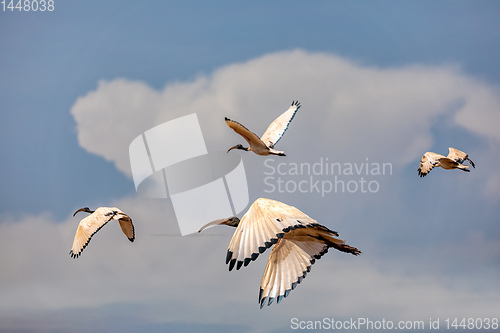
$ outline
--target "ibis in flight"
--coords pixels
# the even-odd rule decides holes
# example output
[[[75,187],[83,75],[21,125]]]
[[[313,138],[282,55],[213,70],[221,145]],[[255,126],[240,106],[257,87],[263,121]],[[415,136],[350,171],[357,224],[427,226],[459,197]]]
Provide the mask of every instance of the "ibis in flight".
[[[239,149],[247,151],[252,151],[257,154],[262,156],[273,155],[286,156],[283,151],[274,150],[274,147],[282,137],[301,105],[298,101],[293,101],[290,107],[281,115],[271,123],[261,138],[241,124],[226,117],[225,120],[227,125],[244,138],[248,143],[250,147],[243,147],[241,144],[231,147],[228,152],[234,149]]]
[[[448,170],[451,169],[458,169],[462,170],[466,172],[470,172],[468,165],[463,165],[464,161],[469,161],[472,167],[475,168],[474,163],[469,158],[467,154],[461,151],[451,147],[449,147],[449,152],[448,156],[443,156],[443,155],[431,152],[426,152],[421,159],[420,164],[418,170],[418,174],[420,177],[424,177],[435,167],[441,167]]]
[[[211,226],[218,225],[226,225],[237,228],[228,247],[226,259],[230,271],[236,266],[237,270],[255,260],[261,254],[274,245],[271,251],[260,286],[259,301],[261,309],[265,304],[269,305],[276,299],[279,304],[306,276],[315,260],[319,259],[332,247],[340,251],[356,255],[361,253],[357,248],[347,245],[344,240],[338,239],[338,233],[329,229],[296,208],[274,200],[263,198],[258,198],[241,219],[234,217],[212,221],[201,228],[199,232]]]
[[[93,235],[99,231],[105,224],[112,220],[118,220],[121,228],[126,237],[132,242],[135,240],[135,233],[131,218],[119,209],[115,207],[100,207],[93,211],[92,211],[87,207],[78,210],[72,215],[74,216],[79,212],[86,212],[91,214],[81,220],[77,229],[71,251],[69,253],[71,257],[78,258],[90,241]]]

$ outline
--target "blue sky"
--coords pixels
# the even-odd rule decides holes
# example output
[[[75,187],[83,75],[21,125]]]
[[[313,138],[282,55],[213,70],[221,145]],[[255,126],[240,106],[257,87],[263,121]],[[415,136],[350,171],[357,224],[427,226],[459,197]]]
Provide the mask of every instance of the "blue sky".
[[[498,153],[500,145],[499,125],[500,43],[500,3],[493,1],[319,1],[313,4],[299,1],[254,2],[106,1],[56,1],[54,12],[0,12],[0,102],[2,198],[0,205],[0,331],[82,330],[78,312],[88,316],[87,328],[97,331],[177,328],[192,332],[235,330],[282,332],[290,330],[290,318],[301,313],[307,321],[328,316],[388,318],[407,320],[442,316],[491,316],[490,308],[498,308],[500,254]],[[259,311],[257,304],[257,289],[267,255],[241,271],[228,273],[223,261],[232,230],[209,231],[207,236],[180,237],[170,203],[137,196],[125,152],[132,139],[147,129],[180,116],[198,111],[209,146],[223,151],[241,140],[222,122],[223,116],[234,118],[260,134],[275,117],[297,98],[303,105],[278,147],[288,153],[283,163],[317,162],[321,157],[342,163],[391,162],[394,174],[374,178],[381,186],[376,194],[332,193],[323,197],[315,193],[266,193],[264,158],[241,151],[249,179],[250,201],[265,195],[295,206],[329,227],[364,252],[358,259],[331,252],[313,266],[310,276],[282,303]],[[113,225],[102,229],[80,259],[71,261],[67,254],[79,219],[70,217],[77,208],[117,205],[133,217],[139,239],[130,247]],[[466,151],[477,166],[470,172],[435,170],[423,180],[415,174],[421,155],[428,150],[446,154],[449,146]],[[70,293],[74,284],[91,286],[95,289]],[[136,290],[124,296],[122,290]],[[346,305],[338,310],[336,301]]]

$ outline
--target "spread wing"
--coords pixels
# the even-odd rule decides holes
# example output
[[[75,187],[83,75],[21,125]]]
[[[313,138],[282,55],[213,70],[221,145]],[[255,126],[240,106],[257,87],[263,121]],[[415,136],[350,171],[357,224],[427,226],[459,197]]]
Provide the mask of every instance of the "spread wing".
[[[259,296],[259,301],[261,309],[267,303],[269,306],[276,298],[278,303],[289,295],[290,291],[295,289],[296,287],[306,276],[316,259],[320,259],[328,250],[328,246],[312,239],[308,241],[299,241],[284,239],[280,239],[277,244],[273,247],[261,282]]]
[[[246,266],[274,244],[288,232],[292,230],[298,229],[317,224],[317,222],[296,208],[274,200],[260,198],[255,201],[241,220],[230,242],[225,263],[229,264],[229,270],[233,270],[235,263],[238,270],[242,265]]]
[[[469,159],[467,154],[461,151],[451,147],[449,147],[449,153],[447,157],[455,161],[460,164],[463,164],[464,161],[467,160],[471,163],[471,166],[475,167],[474,163]]]
[[[419,168],[418,169],[418,174],[420,177],[424,177],[438,164],[440,159],[445,157],[445,156],[438,154],[430,152],[426,152],[421,159]]]
[[[238,122],[237,122],[226,117],[225,120],[226,124],[245,139],[251,147],[252,146],[261,146],[263,150],[264,149],[268,149],[267,148],[263,141],[254,133],[249,130],[244,126]]]
[[[108,215],[100,213],[99,214],[97,209],[95,212],[81,220],[77,229],[74,239],[73,245],[70,252],[70,256],[73,258],[78,258],[86,247],[90,241],[93,236],[105,225],[113,218],[113,215]]]
[[[118,220],[121,228],[123,232],[132,243],[135,239],[135,231],[131,218],[127,215],[123,213],[119,214],[121,215],[117,215],[113,218]]]
[[[269,306],[276,297],[278,303],[290,293],[306,276],[316,259],[319,259],[332,247],[340,251],[356,255],[362,254],[357,248],[347,245],[344,240],[336,238],[338,234],[323,226],[317,224],[315,225],[310,225],[304,228],[292,230],[285,235],[272,249],[261,283],[259,298],[259,302],[262,309],[267,300]]]
[[[301,106],[298,101],[293,101],[289,109],[282,114],[271,123],[265,132],[262,136],[261,139],[268,147],[273,148],[278,142],[284,134],[288,128],[296,113]]]

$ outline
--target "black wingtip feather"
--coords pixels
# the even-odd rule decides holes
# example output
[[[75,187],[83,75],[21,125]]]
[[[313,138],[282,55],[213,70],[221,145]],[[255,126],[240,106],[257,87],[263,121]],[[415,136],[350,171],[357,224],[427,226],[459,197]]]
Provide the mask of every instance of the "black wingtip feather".
[[[233,252],[228,250],[227,253],[226,260],[226,264],[228,264],[230,262]]]
[[[262,297],[260,304],[260,309],[262,309],[264,305],[268,298],[267,296],[263,298]]]
[[[229,271],[233,271],[231,270],[233,269],[236,262],[236,259],[232,259],[229,264]]]
[[[253,260],[250,258],[245,258],[244,261],[244,265],[245,267]]]

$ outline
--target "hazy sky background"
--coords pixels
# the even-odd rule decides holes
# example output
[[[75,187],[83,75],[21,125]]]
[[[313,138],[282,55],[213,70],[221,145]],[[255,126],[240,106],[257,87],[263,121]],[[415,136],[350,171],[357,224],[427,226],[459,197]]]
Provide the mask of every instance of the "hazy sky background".
[[[500,205],[500,130],[500,40],[499,1],[318,1],[313,4],[297,1],[256,2],[78,1],[55,1],[54,12],[0,12],[0,117],[2,193],[0,204],[0,331],[163,331],[167,329],[190,332],[290,332],[292,317],[307,320],[365,318],[404,321],[455,318],[499,318],[500,300]],[[303,104],[277,148],[286,152],[287,157],[263,157],[240,151],[246,169],[251,201],[264,196],[295,206],[364,252],[358,257],[331,251],[315,264],[306,279],[282,303],[259,310],[258,289],[269,251],[246,268],[229,273],[224,260],[233,229],[220,227],[199,235],[181,237],[170,201],[137,196],[131,176],[128,149],[130,142],[144,131],[169,120],[197,112],[209,151],[223,151],[244,141],[223,123],[224,116],[240,121],[260,136],[274,118],[287,109],[293,99]],[[393,172],[383,175],[318,175],[314,180],[356,182],[361,179],[378,184],[376,193],[336,191],[323,195],[314,191],[272,191],[268,183],[310,181],[310,175],[274,175],[269,165],[288,169],[293,164],[325,161],[370,166],[391,163]],[[70,216],[84,206],[118,206],[133,218],[137,240],[130,244],[115,224],[107,225],[96,235],[81,257],[74,261],[68,255],[80,217]],[[450,146],[465,151],[477,166],[469,173],[437,169],[421,180],[416,173],[422,153],[432,151],[446,155]]]

